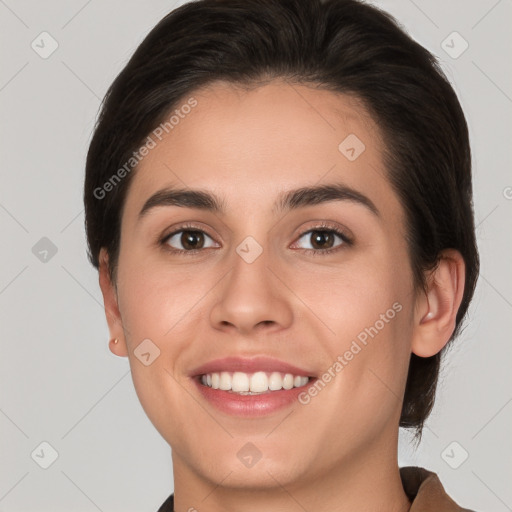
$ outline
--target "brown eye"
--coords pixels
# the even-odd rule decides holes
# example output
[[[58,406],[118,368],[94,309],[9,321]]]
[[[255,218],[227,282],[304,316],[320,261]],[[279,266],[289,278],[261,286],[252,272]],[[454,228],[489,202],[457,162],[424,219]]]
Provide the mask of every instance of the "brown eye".
[[[169,245],[177,251],[192,251],[214,246],[213,244],[209,245],[204,245],[208,238],[212,242],[214,241],[202,231],[196,230],[181,230],[173,233],[165,239],[165,243]]]
[[[185,249],[191,250],[201,248],[204,244],[204,238],[202,233],[194,231],[183,231],[180,238],[180,242]]]
[[[337,249],[344,245],[349,245],[352,243],[345,234],[339,231],[332,229],[325,229],[312,229],[302,234],[299,240],[303,238],[309,242],[309,247],[300,247],[309,252],[328,253]],[[341,241],[336,244],[337,237]]]
[[[310,231],[310,238],[313,249],[326,249],[332,248],[335,240],[335,236],[332,232],[326,231]]]

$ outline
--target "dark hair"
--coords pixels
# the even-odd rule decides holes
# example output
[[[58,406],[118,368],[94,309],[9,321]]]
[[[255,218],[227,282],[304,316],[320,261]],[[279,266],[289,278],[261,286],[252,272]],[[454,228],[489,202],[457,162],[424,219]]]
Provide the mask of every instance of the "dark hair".
[[[461,252],[466,265],[465,289],[451,341],[459,332],[475,288],[479,265],[474,229],[471,174],[471,155],[466,120],[456,95],[434,56],[407,35],[392,16],[376,8],[356,0],[198,0],[186,4],[166,15],[149,33],[107,91],[87,156],[84,193],[85,219],[90,261],[98,269],[100,247],[108,249],[110,277],[115,284],[123,206],[133,173],[126,163],[136,164],[133,158],[142,143],[183,99],[199,88],[220,80],[241,86],[253,86],[277,78],[357,96],[380,127],[385,142],[384,161],[390,182],[405,209],[408,247],[416,287],[425,287],[425,271],[435,268],[442,250],[450,247]],[[440,353],[423,359],[412,353],[399,426],[415,428],[418,442],[425,422],[433,407],[441,358],[446,346]]]

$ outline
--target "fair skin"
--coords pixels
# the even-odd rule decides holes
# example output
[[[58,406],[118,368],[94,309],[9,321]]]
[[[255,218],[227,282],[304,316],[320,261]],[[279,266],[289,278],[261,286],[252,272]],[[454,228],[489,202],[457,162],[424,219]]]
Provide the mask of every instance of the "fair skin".
[[[424,358],[438,353],[450,339],[463,292],[464,264],[459,253],[448,249],[430,278],[427,293],[414,288],[405,239],[404,211],[386,176],[382,160],[382,141],[378,127],[358,102],[348,96],[276,80],[248,91],[218,82],[193,94],[199,103],[139,164],[127,195],[122,218],[117,284],[108,280],[106,251],[101,250],[100,280],[111,337],[120,339],[109,347],[118,356],[129,358],[135,389],[148,417],[172,448],[176,511],[241,512],[314,510],[318,512],[407,512],[411,505],[402,488],[397,460],[398,426],[411,351]],[[297,401],[270,412],[249,417],[220,410],[201,393],[190,372],[195,368],[217,358],[269,356],[305,370],[308,376],[319,378],[367,327],[373,326],[396,302],[402,307],[306,406]],[[272,209],[277,198],[291,189],[335,183],[350,187],[371,201],[378,213],[356,200],[332,200],[279,212]],[[224,213],[173,205],[156,206],[137,219],[148,197],[166,187],[198,189],[217,195],[224,204]],[[206,233],[192,242],[201,250],[188,255],[180,233],[159,246],[159,239],[178,230],[184,222]],[[351,133],[365,143],[365,150],[352,162],[337,147]],[[144,339],[150,339],[161,353],[149,366],[143,365],[133,352]],[[236,252],[238,245],[250,235],[263,250],[250,264]],[[315,233],[335,228],[353,237],[353,245],[336,236],[316,245]],[[249,442],[262,458],[248,468],[237,454]]]

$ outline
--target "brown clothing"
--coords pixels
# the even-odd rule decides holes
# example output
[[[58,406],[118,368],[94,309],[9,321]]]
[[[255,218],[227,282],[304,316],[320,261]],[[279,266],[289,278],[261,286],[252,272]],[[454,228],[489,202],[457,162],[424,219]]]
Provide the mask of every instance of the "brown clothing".
[[[456,504],[448,495],[445,491],[436,473],[432,472],[420,467],[410,466],[400,468],[400,474],[405,493],[412,502],[410,512],[474,512],[469,509],[463,508]]]

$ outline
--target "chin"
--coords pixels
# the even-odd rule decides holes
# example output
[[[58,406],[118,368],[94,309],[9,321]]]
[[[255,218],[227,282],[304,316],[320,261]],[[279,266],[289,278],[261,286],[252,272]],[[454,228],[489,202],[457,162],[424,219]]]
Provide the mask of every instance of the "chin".
[[[289,457],[278,460],[267,460],[261,459],[252,466],[246,467],[241,462],[233,463],[233,459],[230,457],[222,461],[212,461],[212,464],[205,468],[203,460],[199,471],[206,479],[211,481],[218,485],[222,482],[222,487],[234,489],[251,491],[266,490],[281,486],[285,486],[301,477],[303,473]]]

